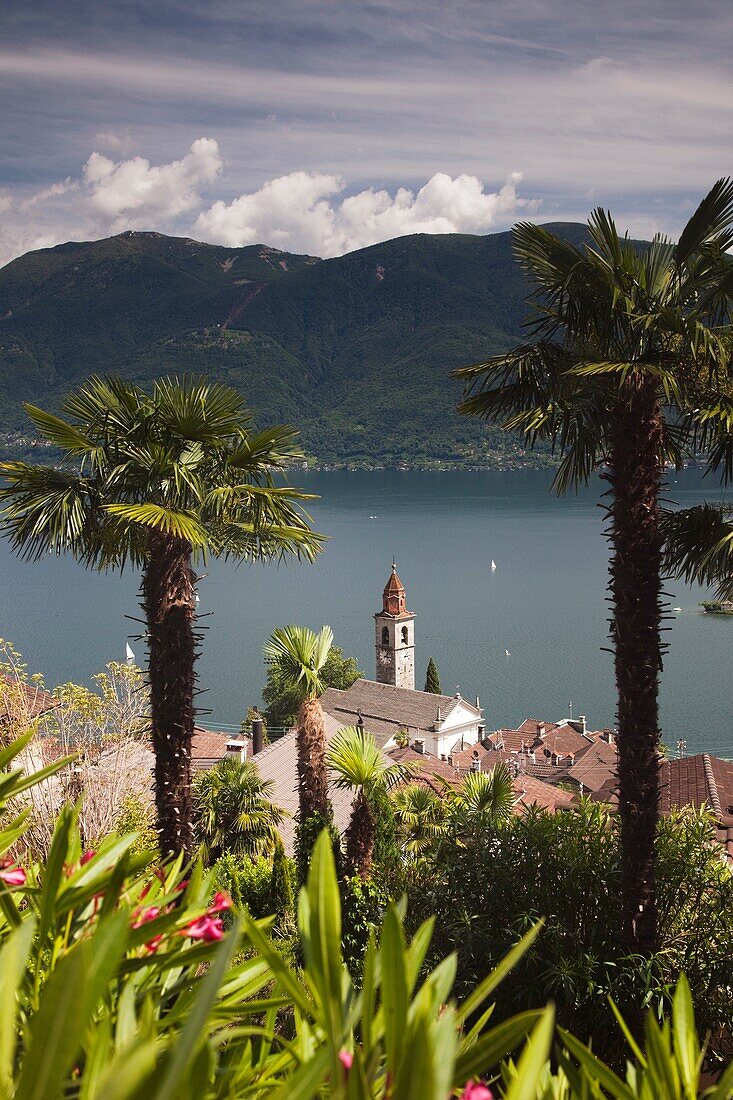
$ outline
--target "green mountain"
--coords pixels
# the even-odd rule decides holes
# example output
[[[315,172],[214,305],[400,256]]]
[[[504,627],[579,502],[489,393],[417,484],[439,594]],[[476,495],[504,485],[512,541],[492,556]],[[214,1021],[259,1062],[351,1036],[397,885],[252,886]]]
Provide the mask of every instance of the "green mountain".
[[[129,232],[105,240],[64,245],[27,254],[0,270],[0,429],[9,434],[25,428],[22,400],[55,407],[63,394],[92,373],[119,373],[143,383],[161,374],[196,370],[233,385],[243,391],[261,423],[287,421],[301,428],[303,449],[323,463],[493,465],[524,460],[517,441],[460,417],[454,412],[460,389],[448,376],[451,369],[506,349],[520,338],[527,288],[512,258],[510,235],[421,235],[399,238],[326,261],[258,245],[234,250],[154,233]],[[569,224],[552,227],[572,239],[581,240],[585,227]]]

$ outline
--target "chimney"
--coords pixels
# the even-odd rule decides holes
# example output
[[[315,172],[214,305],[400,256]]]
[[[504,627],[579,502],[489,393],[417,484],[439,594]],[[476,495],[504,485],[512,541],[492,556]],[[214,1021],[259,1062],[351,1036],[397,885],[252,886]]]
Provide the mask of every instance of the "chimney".
[[[436,716],[436,726],[439,726],[443,720],[441,707],[438,705]]]
[[[586,735],[587,730],[586,715],[581,714],[578,720],[580,727],[579,731],[582,735]]]
[[[247,749],[247,741],[233,738],[226,741],[226,755],[237,759],[241,762],[246,761]]]
[[[546,726],[544,722],[540,722],[542,723],[538,723],[537,730],[537,735],[540,740],[544,740],[546,736]]]
[[[252,754],[255,756],[262,751],[264,738],[263,733],[263,722],[262,718],[254,718],[252,724]]]
[[[476,697],[476,701],[475,705],[477,710],[481,710],[479,696],[477,693]]]

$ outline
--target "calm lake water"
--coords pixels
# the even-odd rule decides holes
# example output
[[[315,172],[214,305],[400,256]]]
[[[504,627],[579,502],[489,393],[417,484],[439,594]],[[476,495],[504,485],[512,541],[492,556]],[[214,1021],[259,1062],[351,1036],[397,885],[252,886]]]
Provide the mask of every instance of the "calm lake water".
[[[204,652],[199,665],[205,721],[221,728],[237,725],[248,704],[258,703],[264,678],[261,647],[275,624],[332,625],[337,643],[354,656],[367,676],[374,677],[373,614],[379,608],[393,553],[407,590],[408,606],[416,615],[416,661],[420,688],[429,656],[436,660],[445,694],[480,695],[488,729],[518,725],[527,715],[550,720],[585,713],[592,729],[614,724],[614,696],[612,656],[601,651],[607,637],[606,572],[608,547],[603,537],[598,484],[589,491],[559,500],[548,493],[550,475],[544,472],[429,473],[384,471],[299,474],[300,485],[322,498],[310,507],[316,525],[332,538],[317,564],[246,567],[213,562],[200,586],[200,612],[207,612]],[[86,681],[110,659],[123,659],[127,637],[141,662],[145,645],[132,637],[141,629],[125,616],[137,616],[137,576],[88,574],[70,560],[48,559],[33,565],[20,562],[0,543],[0,632],[22,651],[32,671],[43,671],[49,685],[66,680]],[[703,751],[733,757],[733,619],[700,615],[699,604],[705,592],[670,583],[670,606],[682,608],[672,621],[661,695],[663,737],[670,746],[685,738],[688,752]],[[721,490],[688,469],[672,477],[668,493],[680,506],[723,497]]]

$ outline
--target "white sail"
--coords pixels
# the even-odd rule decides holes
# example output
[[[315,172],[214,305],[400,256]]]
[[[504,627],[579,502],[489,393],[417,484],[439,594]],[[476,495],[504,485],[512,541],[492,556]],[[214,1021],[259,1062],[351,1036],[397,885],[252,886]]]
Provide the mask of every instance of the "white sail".
[[[494,571],[495,571],[497,567],[495,562],[492,558],[491,563],[491,570]]]
[[[130,643],[126,643],[126,660],[129,665],[134,665],[135,661],[135,655],[129,644]]]

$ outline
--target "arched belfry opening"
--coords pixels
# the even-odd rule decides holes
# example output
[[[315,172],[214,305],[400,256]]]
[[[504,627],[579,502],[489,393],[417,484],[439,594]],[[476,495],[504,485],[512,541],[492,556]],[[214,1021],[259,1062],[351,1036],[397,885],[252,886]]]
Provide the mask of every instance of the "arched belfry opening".
[[[393,560],[391,574],[383,591],[382,600],[382,610],[375,614],[376,678],[377,682],[414,690],[415,684],[414,661],[414,626],[415,616],[407,609],[405,588],[396,570],[396,564]]]

